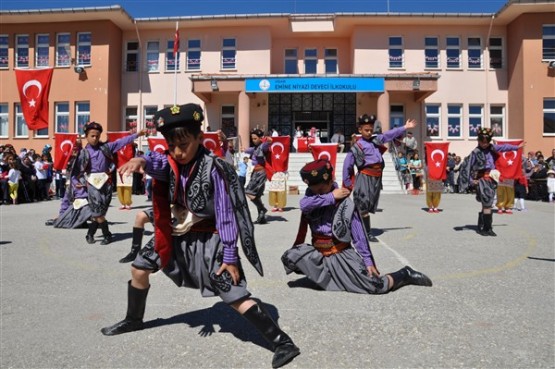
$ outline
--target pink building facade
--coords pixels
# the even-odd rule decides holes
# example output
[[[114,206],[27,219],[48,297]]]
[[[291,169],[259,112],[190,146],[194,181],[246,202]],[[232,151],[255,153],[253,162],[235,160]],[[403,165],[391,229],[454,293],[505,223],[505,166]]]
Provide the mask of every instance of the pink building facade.
[[[477,126],[493,127],[499,139],[526,139],[528,149],[549,153],[555,146],[555,15],[552,1],[538,2],[510,1],[495,14],[389,14],[377,13],[233,15],[165,18],[132,18],[120,7],[65,10],[1,12],[3,24],[0,33],[0,140],[21,147],[38,149],[53,141],[55,132],[78,132],[83,121],[96,120],[112,131],[127,130],[135,120],[141,128],[150,121],[155,111],[167,106],[192,102],[201,104],[206,112],[206,128],[223,130],[230,136],[240,136],[242,146],[248,146],[249,131],[256,127],[268,131],[275,127],[282,135],[292,135],[297,126],[307,129],[317,127],[324,142],[339,128],[347,135],[355,131],[357,117],[363,113],[376,114],[384,131],[414,117],[421,123],[413,132],[421,148],[426,141],[448,141],[452,152],[464,156],[475,146]],[[21,117],[14,68],[34,68],[44,66],[55,67],[50,96],[50,126],[46,132],[26,131]],[[176,21],[180,32],[180,47],[176,59],[173,52]],[[76,67],[83,66],[84,72],[76,73]],[[69,63],[59,56],[69,55]],[[90,59],[81,58],[88,51]],[[28,55],[27,65],[21,56]]]

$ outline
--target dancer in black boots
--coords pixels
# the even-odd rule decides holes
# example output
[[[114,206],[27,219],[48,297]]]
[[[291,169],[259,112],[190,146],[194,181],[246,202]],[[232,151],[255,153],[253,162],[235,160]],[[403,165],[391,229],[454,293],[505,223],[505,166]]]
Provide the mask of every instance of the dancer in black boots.
[[[476,186],[476,200],[482,204],[482,208],[478,215],[477,233],[483,236],[498,236],[493,230],[492,210],[493,202],[496,194],[497,184],[499,180],[499,172],[495,168],[495,162],[500,152],[514,151],[526,145],[523,141],[519,146],[507,144],[499,145],[492,144],[493,131],[489,128],[480,128],[477,136],[478,145],[464,161],[459,170],[459,191],[464,193],[469,186]]]
[[[199,289],[203,297],[218,296],[250,322],[271,345],[274,352],[272,367],[277,368],[286,364],[300,354],[300,350],[289,337],[251,296],[238,254],[237,240],[239,236],[245,257],[262,276],[262,268],[255,245],[254,230],[246,199],[235,169],[229,164],[211,153],[202,146],[203,134],[200,129],[203,118],[202,109],[196,103],[159,110],[154,117],[157,127],[168,143],[169,150],[163,154],[152,152],[144,157],[133,158],[119,169],[120,173],[144,171],[154,178],[153,197],[155,228],[155,242],[149,242],[139,253],[132,263],[132,277],[128,287],[128,305],[125,319],[113,325],[100,329],[104,335],[110,336],[143,329],[143,321],[147,294],[150,287],[150,274],[162,270],[177,286]]]
[[[267,212],[267,208],[263,205],[262,198],[265,187],[265,183],[267,179],[267,175],[265,167],[266,159],[272,141],[270,137],[265,138],[262,130],[258,129],[251,130],[251,139],[253,146],[243,151],[245,154],[249,155],[252,161],[253,169],[249,182],[245,190],[247,196],[257,208],[258,214],[255,224],[266,224],[267,220],[265,216]]]
[[[95,243],[94,235],[98,228],[102,229],[103,236],[102,245],[110,244],[112,235],[109,230],[108,224],[105,217],[111,201],[112,195],[112,186],[111,175],[113,168],[113,156],[116,152],[134,141],[136,138],[145,134],[146,130],[141,131],[119,139],[113,142],[101,142],[100,138],[103,128],[99,123],[93,122],[89,122],[84,126],[85,137],[87,141],[85,148],[80,151],[78,156],[79,174],[72,180],[80,181],[83,177],[87,183],[88,201],[92,215],[92,221],[89,225],[89,229],[85,240],[90,244]]]
[[[154,219],[153,208],[150,208],[143,211],[138,212],[135,218],[132,234],[132,243],[130,252],[126,256],[119,260],[120,263],[132,262],[135,258],[141,248],[145,225],[148,223],[154,224]]]
[[[328,160],[318,160],[305,165],[300,172],[302,180],[309,186],[306,194],[300,201],[302,216],[298,234],[293,247],[283,254],[282,261],[287,274],[293,273],[302,274],[326,291],[344,291],[365,294],[384,294],[407,285],[432,286],[432,281],[425,275],[406,266],[398,271],[384,275],[380,275],[372,255],[360,214],[349,196],[350,192],[347,188],[339,188],[332,178],[333,168]],[[311,243],[305,243],[305,238],[309,226],[312,237]]]

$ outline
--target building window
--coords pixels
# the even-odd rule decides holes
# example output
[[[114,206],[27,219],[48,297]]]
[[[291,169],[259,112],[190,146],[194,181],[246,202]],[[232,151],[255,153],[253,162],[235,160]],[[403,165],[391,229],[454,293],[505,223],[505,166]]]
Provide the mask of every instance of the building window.
[[[28,137],[28,127],[25,120],[21,106],[18,102],[15,105],[16,118],[15,125],[15,137]]]
[[[285,67],[285,74],[298,74],[298,58],[297,49],[285,49],[285,59],[284,63]]]
[[[139,43],[135,41],[127,42],[126,56],[125,71],[130,72],[134,72],[138,71],[139,61]]]
[[[155,113],[157,112],[158,108],[157,106],[148,106],[144,107],[144,124],[142,128],[146,128],[148,130],[147,135],[151,135],[155,129],[154,118]]]
[[[495,37],[489,39],[489,59],[490,57],[489,64],[491,69],[499,69],[503,68],[503,42],[502,38]]]
[[[482,55],[481,38],[472,37],[468,39],[468,69],[482,69]]]
[[[456,138],[461,137],[461,133],[462,129],[461,130],[462,118],[462,105],[449,104],[447,107],[447,117],[448,129],[447,136],[450,138]]]
[[[434,69],[439,68],[439,46],[437,37],[425,37],[425,68]]]
[[[306,49],[304,53],[304,64],[305,74],[316,74],[317,72],[317,66],[318,60],[317,49]]]
[[[227,38],[223,39],[222,46],[222,52],[221,69],[236,69],[236,38]]]
[[[15,64],[17,68],[29,68],[29,35],[16,35],[16,43]]]
[[[492,130],[495,137],[504,137],[504,106],[500,105],[498,106],[490,106],[490,126]]]
[[[48,137],[48,130],[49,132],[48,126],[47,128],[39,129],[34,131],[34,133],[35,137],[39,138],[43,138]]]
[[[0,104],[0,137],[8,138],[8,104]]]
[[[403,68],[403,38],[399,36],[395,36],[393,37],[389,37],[389,68]]]
[[[390,108],[390,129],[395,128],[401,127],[405,124],[404,111],[404,106],[402,105],[391,105]]]
[[[187,58],[187,70],[192,71],[197,71],[201,69],[201,40],[197,39],[188,39]]]
[[[555,98],[545,98],[543,102],[543,113],[544,117],[543,122],[543,135],[555,135]]]
[[[137,107],[126,107],[125,110],[125,126],[124,130],[130,130],[134,128],[139,128],[137,127],[138,115],[138,111]]]
[[[76,107],[75,112],[76,116],[75,121],[77,126],[76,127],[75,132],[80,135],[84,135],[84,126],[90,119],[90,102],[76,102]]]
[[[447,37],[446,40],[447,68],[452,69],[456,69],[460,68],[460,41],[458,37]]]
[[[441,117],[440,112],[440,104],[425,104],[426,123],[426,127],[427,133],[425,134],[429,137],[435,138],[439,137],[439,130]]]
[[[49,34],[36,34],[35,57],[35,65],[37,68],[44,67],[49,67],[49,47],[50,45]]]
[[[77,64],[81,66],[91,66],[91,33],[89,32],[77,33],[77,54],[76,56]]]
[[[324,55],[325,73],[330,74],[337,74],[338,72],[338,64],[337,55],[338,57],[337,49],[325,49],[324,51]]]
[[[542,49],[542,60],[555,60],[555,25],[543,25]]]
[[[180,54],[179,49],[175,55],[174,54],[173,50],[174,46],[174,40],[172,39],[167,41],[166,53],[166,71],[179,71],[180,69]]]
[[[221,108],[221,129],[224,134],[228,137],[237,137],[237,131],[235,113],[235,106],[231,105],[223,105]]]
[[[471,137],[478,137],[478,131],[483,125],[483,105],[469,105],[468,112],[469,125],[469,129],[468,136]]]
[[[148,41],[147,44],[146,56],[147,64],[147,71],[150,72],[158,72],[159,70],[159,42],[157,41]]]
[[[56,67],[66,67],[71,65],[71,61],[70,38],[70,33],[61,33],[56,35]]]
[[[0,35],[0,68],[8,68],[8,52],[9,40],[8,35]]]
[[[60,133],[69,133],[69,102],[60,102],[55,104],[55,132]]]

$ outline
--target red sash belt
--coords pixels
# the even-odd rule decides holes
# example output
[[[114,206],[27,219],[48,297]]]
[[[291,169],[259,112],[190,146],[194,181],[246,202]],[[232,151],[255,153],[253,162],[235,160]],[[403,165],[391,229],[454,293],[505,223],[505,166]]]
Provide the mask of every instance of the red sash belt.
[[[316,249],[326,257],[340,252],[351,245],[349,243],[341,242],[331,237],[319,236],[313,236],[312,241],[314,248]]]
[[[259,164],[258,164],[254,166],[253,171],[257,172],[260,171],[265,170],[264,166]]]
[[[381,164],[374,164],[369,166],[368,166],[361,169],[360,172],[368,176],[379,177],[382,175],[382,168]]]

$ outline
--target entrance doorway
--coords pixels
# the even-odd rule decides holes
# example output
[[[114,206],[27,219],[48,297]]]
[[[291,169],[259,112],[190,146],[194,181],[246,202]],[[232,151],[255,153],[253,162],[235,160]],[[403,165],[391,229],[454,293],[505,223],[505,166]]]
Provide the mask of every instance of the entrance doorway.
[[[294,112],[293,125],[295,127],[301,127],[301,129],[304,133],[304,136],[308,136],[311,129],[314,128],[316,129],[316,135],[322,143],[328,142],[331,135],[329,134],[331,122],[330,123],[329,112]]]

